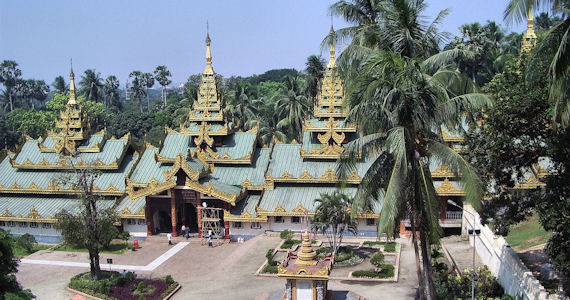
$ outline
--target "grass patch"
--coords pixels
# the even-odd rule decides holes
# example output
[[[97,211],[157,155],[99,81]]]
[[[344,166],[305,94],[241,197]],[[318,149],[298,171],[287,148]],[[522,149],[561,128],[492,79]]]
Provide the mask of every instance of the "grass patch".
[[[397,243],[395,242],[389,242],[384,245],[384,247],[383,251],[385,252],[392,253],[396,252],[396,247]]]
[[[393,278],[394,276],[395,267],[392,265],[384,264],[379,272],[377,272],[374,270],[362,270],[354,271],[352,274],[353,277],[364,278],[381,278],[379,279]]]
[[[336,262],[334,263],[335,267],[345,267],[357,265],[363,262],[364,260],[364,258],[358,255],[354,254],[349,258],[340,262]]]
[[[277,274],[278,270],[278,266],[275,266],[267,265],[262,269],[261,273],[268,274]]]
[[[301,240],[291,239],[290,240],[286,240],[281,246],[280,248],[283,249],[290,249],[294,246],[301,243],[302,242]],[[317,242],[316,240],[312,240],[311,243],[312,244],[316,244]]]
[[[37,244],[36,243],[33,247],[33,251],[29,252],[16,243],[15,242],[13,250],[14,252],[14,256],[18,257],[22,257],[27,256],[40,250],[45,250],[50,248],[54,245]]]
[[[108,249],[100,248],[99,249],[100,253],[105,254],[123,254],[129,251],[133,247],[132,243],[127,243],[126,245],[123,241],[122,243],[112,243],[109,247]],[[70,245],[65,243],[62,243],[55,247],[54,246],[54,250],[58,251],[75,252],[88,252],[87,249],[83,248],[76,248]]]
[[[506,239],[510,246],[520,251],[539,245],[546,243],[553,234],[543,229],[539,222],[537,215],[533,215],[527,220],[513,226],[509,234]]]

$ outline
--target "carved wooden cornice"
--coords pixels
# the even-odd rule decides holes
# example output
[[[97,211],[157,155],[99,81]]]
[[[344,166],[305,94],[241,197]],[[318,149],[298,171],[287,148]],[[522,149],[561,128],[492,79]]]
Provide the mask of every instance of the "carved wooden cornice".
[[[440,164],[435,170],[431,172],[431,176],[434,178],[451,178],[455,177],[454,173],[452,171],[448,166],[444,164]]]
[[[42,188],[33,182],[27,187],[23,187],[19,184],[15,183],[8,187],[0,185],[0,192],[5,193],[30,194],[72,194],[74,195],[82,193],[77,188],[76,190],[72,184],[67,188],[58,185],[56,181],[52,179],[49,185],[44,188]],[[103,189],[97,188],[99,187],[94,187],[94,193],[99,195],[120,196],[124,195],[125,191],[120,190],[113,185],[114,184],[109,184],[107,188]]]
[[[439,187],[436,188],[436,191],[439,196],[465,196],[465,192],[463,189],[459,189],[454,186],[451,181],[450,181],[446,178]]]
[[[229,203],[234,206],[237,201],[243,198],[246,194],[245,190],[243,190],[238,193],[228,193],[218,190],[211,184],[207,184],[203,185],[198,182],[194,181],[190,181],[186,180],[186,186],[194,190],[206,195],[214,197]]]
[[[267,218],[266,216],[262,216],[254,217],[247,211],[241,212],[243,213],[239,216],[232,215],[230,212],[224,209],[224,221],[243,222],[267,222]]]
[[[135,213],[132,213],[128,208],[124,208],[121,212],[119,216],[123,219],[145,219],[145,210],[144,208]]]
[[[127,191],[130,198],[133,201],[139,198],[151,195],[154,195],[169,189],[176,186],[176,180],[174,179],[166,181],[162,183],[158,183],[157,179],[152,178],[146,186],[136,190],[134,186],[128,186]]]
[[[351,174],[345,180],[341,180],[332,169],[328,168],[320,177],[315,177],[309,173],[310,172],[306,169],[297,177],[295,177],[286,171],[280,176],[281,177],[276,178],[266,173],[266,181],[281,182],[308,183],[337,183],[341,182],[353,184],[359,184],[362,179],[354,169]]]

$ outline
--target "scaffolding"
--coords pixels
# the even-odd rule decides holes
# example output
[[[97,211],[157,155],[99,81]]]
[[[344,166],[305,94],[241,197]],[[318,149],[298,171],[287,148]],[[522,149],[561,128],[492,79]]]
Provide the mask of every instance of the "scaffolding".
[[[223,238],[225,234],[225,230],[222,224],[221,214],[224,212],[221,208],[205,207],[201,207],[201,228],[202,236],[201,245],[207,244],[209,238],[216,239],[219,246],[222,243],[221,238]]]

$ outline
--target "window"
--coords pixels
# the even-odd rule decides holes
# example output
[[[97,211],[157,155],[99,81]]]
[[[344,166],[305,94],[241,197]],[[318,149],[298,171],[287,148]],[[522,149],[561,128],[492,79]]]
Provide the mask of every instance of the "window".
[[[137,223],[139,224],[137,225],[146,225],[146,220],[144,219],[138,219]]]
[[[274,218],[274,222],[277,223],[284,223],[284,218],[281,216],[275,216]]]
[[[251,229],[260,229],[261,227],[261,226],[259,222],[252,222],[251,227]]]
[[[4,221],[0,221],[0,227],[5,227],[6,226],[6,222]]]
[[[367,219],[366,220],[366,224],[367,226],[371,226],[375,225],[375,219],[369,219],[371,218]]]
[[[29,227],[26,225],[29,225],[25,222],[18,222],[18,226],[22,228]]]
[[[38,228],[38,223],[36,222],[30,222],[30,227],[33,228]]]
[[[127,219],[127,224],[130,225],[136,225],[136,220],[132,219]]]
[[[293,216],[291,219],[291,223],[300,223],[300,217],[296,216]]]
[[[49,223],[42,223],[42,228],[45,229],[49,229],[53,226]]]
[[[15,227],[16,226],[15,222],[11,221],[6,222],[8,223],[8,227]]]
[[[242,228],[242,222],[233,222],[233,228]]]

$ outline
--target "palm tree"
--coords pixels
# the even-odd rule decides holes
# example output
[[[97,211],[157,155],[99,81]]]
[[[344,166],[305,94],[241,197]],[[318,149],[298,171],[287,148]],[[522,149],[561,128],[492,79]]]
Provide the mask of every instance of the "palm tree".
[[[162,87],[162,91],[161,96],[163,100],[164,108],[166,108],[166,86],[168,86],[172,81],[168,77],[172,77],[171,73],[166,66],[162,65],[158,66],[157,66],[154,72],[155,78],[159,83]]]
[[[535,22],[536,28],[540,30],[540,29],[544,29],[544,30],[548,29],[561,21],[560,17],[556,16],[551,17],[548,13],[549,12],[542,12],[542,13],[537,16],[536,15]]]
[[[8,97],[11,112],[13,109],[13,93],[12,89],[16,86],[18,80],[21,75],[21,70],[17,68],[18,64],[14,61],[10,60],[4,60],[0,65],[0,82],[4,85],[6,89],[6,93]]]
[[[274,96],[275,109],[280,115],[281,119],[277,125],[278,128],[287,129],[288,135],[292,138],[299,140],[301,136],[303,123],[309,111],[309,105],[307,97],[301,93],[306,82],[300,77],[285,76],[284,80],[285,88],[278,94]]]
[[[105,107],[107,108],[110,106],[120,106],[119,97],[119,93],[118,89],[120,84],[119,81],[116,76],[112,75],[111,75],[106,78],[103,90],[105,97]]]
[[[33,101],[31,100],[32,88],[33,80],[28,80],[18,79],[14,88],[15,95],[21,100],[30,100],[30,108],[34,107],[33,106]]]
[[[370,205],[383,195],[383,200],[379,220],[379,234],[385,233],[392,236],[401,218],[408,217],[412,226],[412,241],[416,255],[418,279],[423,290],[420,294],[428,299],[436,299],[430,256],[430,244],[438,243],[440,231],[438,220],[440,201],[437,196],[428,167],[431,161],[448,165],[455,174],[460,174],[466,194],[466,200],[477,207],[482,195],[482,189],[480,181],[467,162],[445,144],[438,136],[440,126],[444,124],[451,128],[458,128],[463,115],[491,104],[490,99],[485,95],[478,93],[476,85],[458,71],[440,67],[457,58],[457,51],[450,50],[430,56],[434,51],[434,43],[442,38],[437,31],[437,24],[445,14],[443,10],[431,25],[424,25],[421,20],[425,6],[422,1],[406,0],[383,1],[377,8],[380,13],[377,34],[388,47],[373,44],[368,46],[352,42],[341,56],[345,56],[339,63],[345,74],[347,104],[351,108],[348,119],[355,124],[364,135],[347,145],[346,154],[341,158],[338,171],[340,176],[346,176],[353,170],[360,153],[374,162],[363,178],[353,203],[353,215]],[[419,233],[420,254],[416,232]]]
[[[52,84],[52,85],[54,88],[54,92],[61,93],[66,93],[68,89],[68,87],[65,82],[64,78],[61,76],[57,76]]]
[[[312,103],[311,110],[314,105],[316,100],[315,100],[317,95],[319,86],[319,82],[323,77],[324,72],[325,68],[325,62],[323,58],[315,55],[312,55],[307,58],[306,67],[305,71],[309,77],[307,86],[309,97],[310,95]]]
[[[155,82],[155,80],[151,73],[143,73],[141,79],[142,77],[142,84],[145,89],[146,89],[145,92],[147,100],[147,110],[150,111],[150,103],[148,89],[153,87]]]
[[[549,98],[555,104],[553,118],[554,124],[563,128],[567,127],[570,121],[570,102],[567,95],[570,83],[569,75],[570,71],[569,49],[570,33],[570,1],[560,0],[510,0],[504,13],[504,19],[510,22],[514,21],[520,23],[527,19],[529,12],[543,6],[549,6],[551,11],[562,14],[562,20],[553,25],[544,35],[533,57],[529,69],[533,70],[533,64],[538,62],[538,57],[544,55],[552,56],[550,67],[550,75],[551,81]]]
[[[85,100],[91,101],[100,102],[101,98],[101,94],[103,86],[101,74],[93,69],[87,69],[81,77],[80,84],[79,94],[85,97]]]
[[[254,100],[249,97],[246,93],[243,86],[239,95],[235,104],[229,105],[228,109],[238,129],[245,130],[247,122],[256,118],[257,114],[256,102],[260,100]]]
[[[277,114],[266,117],[261,117],[260,120],[254,120],[246,124],[246,129],[252,128],[259,125],[259,131],[261,140],[263,144],[268,146],[272,145],[275,141],[283,142],[287,142],[287,136],[278,125],[279,121],[279,118]]]
[[[352,201],[348,196],[340,192],[336,191],[332,194],[321,194],[319,198],[314,200],[317,205],[315,214],[311,220],[311,228],[326,235],[330,245],[333,254],[336,254],[342,241],[345,231],[356,233],[357,229],[358,223],[351,213],[351,209]]]
[[[44,102],[50,90],[48,85],[46,84],[44,80],[33,80],[30,82],[31,96],[32,98],[39,101],[43,104],[43,100]],[[32,108],[34,108],[34,103],[32,100]]]
[[[129,75],[129,78],[132,78],[132,84],[129,91],[132,99],[136,101],[136,105],[140,108],[141,114],[143,111],[141,104],[141,101],[145,94],[145,85],[142,76],[143,75],[141,71],[134,70],[136,71],[132,71]]]

